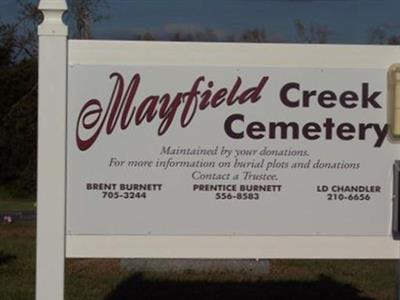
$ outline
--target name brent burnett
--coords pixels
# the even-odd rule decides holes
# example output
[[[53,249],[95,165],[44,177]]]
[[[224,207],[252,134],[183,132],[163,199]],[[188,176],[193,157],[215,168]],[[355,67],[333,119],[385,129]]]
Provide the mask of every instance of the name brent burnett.
[[[89,190],[111,191],[117,190],[119,187],[119,190],[124,191],[161,191],[162,189],[162,184],[131,184],[103,183],[87,183],[86,185],[86,189]]]

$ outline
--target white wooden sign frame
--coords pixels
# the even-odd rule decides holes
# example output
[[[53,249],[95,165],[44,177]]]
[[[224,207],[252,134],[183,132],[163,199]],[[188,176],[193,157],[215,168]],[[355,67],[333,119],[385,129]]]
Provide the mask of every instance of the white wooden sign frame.
[[[234,60],[241,66],[257,66],[261,59],[270,66],[307,67],[322,66],[340,68],[388,68],[391,64],[400,61],[400,47],[376,46],[288,45],[271,44],[265,45],[237,44],[181,43],[152,42],[150,47],[148,42],[87,41],[67,40],[67,28],[62,21],[62,16],[67,8],[64,0],[41,0],[40,7],[44,15],[44,20],[39,29],[39,96],[38,179],[37,262],[36,299],[45,300],[64,299],[64,261],[66,257],[162,258],[315,258],[400,259],[399,242],[390,237],[376,237],[246,236],[108,236],[66,235],[65,223],[66,189],[66,142],[67,68],[69,64],[90,65],[155,65],[195,66],[202,65],[225,66]],[[244,52],[248,55],[236,55]]]

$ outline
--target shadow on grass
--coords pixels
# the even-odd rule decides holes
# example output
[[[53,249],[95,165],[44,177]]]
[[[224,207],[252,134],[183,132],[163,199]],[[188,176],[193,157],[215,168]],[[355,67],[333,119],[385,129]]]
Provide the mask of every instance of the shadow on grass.
[[[3,265],[4,265],[16,259],[17,257],[15,255],[11,255],[4,253],[6,252],[0,251],[0,266]]]
[[[166,299],[183,300],[204,300],[217,299],[240,300],[244,299],[267,300],[287,300],[292,299],[323,300],[374,300],[374,299],[361,296],[360,291],[349,284],[345,284],[335,281],[328,277],[322,276],[317,280],[313,281],[280,281],[252,282],[233,283],[229,282],[224,283],[210,282],[181,282],[155,281],[143,280],[140,275],[136,275],[130,277],[124,281],[103,300],[128,300],[132,299],[139,300],[149,299],[156,300]]]

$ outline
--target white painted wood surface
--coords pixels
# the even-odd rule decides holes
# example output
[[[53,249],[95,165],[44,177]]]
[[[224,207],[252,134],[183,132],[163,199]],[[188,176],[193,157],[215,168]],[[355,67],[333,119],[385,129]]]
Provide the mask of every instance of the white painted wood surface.
[[[67,28],[62,21],[62,14],[68,9],[64,0],[41,0],[39,7],[43,13],[45,19],[39,28],[39,96],[38,119],[38,186],[37,199],[38,203],[37,232],[36,294],[36,300],[64,300],[64,271],[65,249],[65,149],[66,118],[67,54]]]
[[[222,66],[231,65],[234,60],[238,66],[257,66],[261,63],[273,67],[310,67],[376,69],[388,70],[393,63],[400,61],[400,47],[394,46],[317,45],[249,44],[152,42],[105,41],[84,41],[70,40],[69,45],[69,65],[140,65],[155,66],[159,65],[188,66]],[[306,236],[186,236],[133,236],[67,235],[67,257],[76,257],[191,258],[304,258],[393,259],[400,258],[400,244],[389,235],[385,237],[346,237],[334,236],[328,237]]]
[[[394,63],[400,61],[400,46],[364,45],[338,45],[292,44],[210,43],[184,42],[114,41],[87,40],[69,40],[69,65],[116,65],[187,66],[231,66],[234,59],[238,66],[256,67],[261,64],[267,64],[272,67],[289,67],[318,68],[322,66],[326,68],[356,68],[363,69],[368,68],[387,69]]]
[[[138,258],[214,258],[241,259],[245,258],[290,259],[345,259],[395,259],[400,257],[399,243],[391,238],[373,237],[305,237],[301,236],[293,237],[264,237],[260,236],[246,237],[233,236],[229,237],[205,236],[200,237],[146,236],[67,236],[67,256],[77,258],[81,257]]]

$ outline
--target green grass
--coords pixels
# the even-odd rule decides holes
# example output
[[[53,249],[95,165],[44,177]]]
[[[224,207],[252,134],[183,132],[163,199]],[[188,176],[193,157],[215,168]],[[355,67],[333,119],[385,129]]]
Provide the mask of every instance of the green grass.
[[[17,223],[10,225],[0,225],[0,299],[5,300],[23,300],[34,299],[35,263],[35,237],[34,224],[30,223]]]
[[[0,212],[31,211],[35,211],[35,201],[34,196],[31,196],[18,193],[12,186],[8,185],[0,185]]]
[[[198,273],[192,272],[161,274],[132,274],[120,270],[118,260],[106,259],[75,259],[66,261],[66,300],[159,300],[163,299],[186,300],[208,300],[219,299],[240,300],[244,299],[265,300],[305,299],[310,300],[335,300],[339,299],[352,300],[395,300],[395,261],[313,260],[273,260],[270,274],[257,278],[241,272],[234,273],[218,272]],[[0,300],[25,300],[34,299],[35,250],[35,223],[15,223],[10,225],[0,224]]]
[[[0,199],[0,212],[13,212],[20,211],[24,212],[29,211],[35,211],[34,202],[20,201],[15,201],[13,200],[9,201],[5,201]]]

